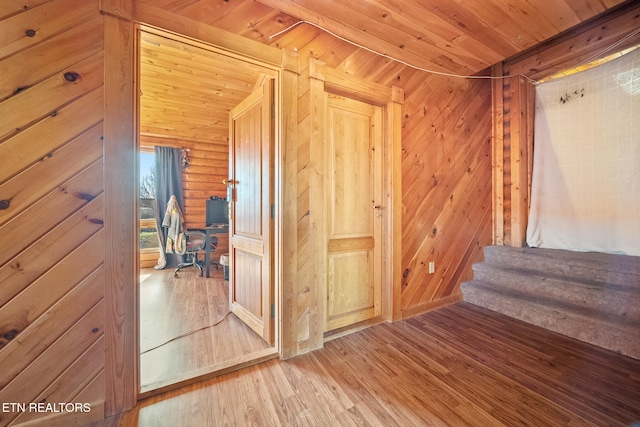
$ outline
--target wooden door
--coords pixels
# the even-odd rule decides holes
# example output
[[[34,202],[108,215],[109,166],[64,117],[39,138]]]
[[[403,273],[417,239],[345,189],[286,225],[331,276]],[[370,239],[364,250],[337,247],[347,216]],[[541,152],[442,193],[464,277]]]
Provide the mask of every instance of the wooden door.
[[[325,309],[325,332],[381,315],[381,293],[382,271],[381,261],[382,199],[382,177],[381,168],[383,132],[381,107],[327,93],[325,160],[327,206],[327,289]]]
[[[229,184],[231,188],[229,253],[230,257],[229,288],[230,310],[268,342],[273,345],[273,329],[272,309],[273,299],[272,260],[272,227],[271,210],[273,199],[272,195],[273,99],[273,79],[265,77],[257,86],[253,93],[230,112],[230,147]]]

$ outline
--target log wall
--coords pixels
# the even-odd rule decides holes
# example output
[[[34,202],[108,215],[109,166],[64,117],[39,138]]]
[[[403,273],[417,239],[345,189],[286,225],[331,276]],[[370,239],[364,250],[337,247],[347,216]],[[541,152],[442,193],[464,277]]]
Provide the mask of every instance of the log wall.
[[[189,166],[183,169],[182,174],[184,194],[184,215],[186,228],[203,228],[206,223],[206,200],[213,196],[217,196],[221,198],[226,198],[227,187],[221,181],[228,177],[228,144],[212,141],[195,141],[144,135],[140,135],[140,147],[146,147],[163,146],[188,150]],[[212,256],[212,260],[217,260],[220,254],[228,253],[228,235],[218,235],[219,244],[215,252]],[[154,260],[142,266],[155,266]]]

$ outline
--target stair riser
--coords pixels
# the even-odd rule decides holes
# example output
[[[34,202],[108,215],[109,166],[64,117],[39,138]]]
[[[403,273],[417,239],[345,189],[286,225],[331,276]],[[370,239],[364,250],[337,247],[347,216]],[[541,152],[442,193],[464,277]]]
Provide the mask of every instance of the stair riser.
[[[549,261],[554,261],[559,263],[600,269],[640,275],[640,257],[636,256],[630,256],[606,254],[593,252],[577,252],[562,250],[539,248],[517,248],[505,246],[486,246],[483,251],[486,260],[493,259],[505,260],[511,258],[526,258],[534,262],[538,260],[543,263]]]
[[[595,282],[592,280],[567,276],[558,276],[547,274],[541,271],[523,270],[525,269],[516,270],[509,268],[505,268],[485,263],[473,264],[474,279],[487,282],[498,283],[506,287],[537,286],[549,286],[553,285],[557,287],[565,288],[571,292],[581,292],[583,288],[585,292],[591,292],[589,290],[613,293],[621,293],[640,296],[640,286],[628,286],[603,282]]]
[[[476,265],[474,269],[474,279],[481,282],[492,283],[494,290],[515,291],[525,294],[530,295],[530,298],[540,297],[587,308],[593,308],[618,315],[625,315],[631,318],[640,319],[640,292],[622,291],[618,288],[583,284],[572,281],[565,281],[523,274],[506,270],[502,270],[483,265]]]
[[[610,319],[617,319],[615,322],[636,323],[640,326],[640,299],[624,298],[624,295],[616,294],[606,295],[601,298],[591,295],[587,297],[578,294],[562,295],[558,289],[535,287],[531,289],[508,287],[503,287],[496,283],[476,285],[474,281],[462,284],[463,293],[476,292],[476,293],[487,292],[498,295],[497,298],[507,298],[520,299],[523,305],[545,301],[545,305],[556,307],[564,306],[566,311],[589,313],[594,317],[605,320]],[[464,294],[465,301],[468,295]]]
[[[527,256],[523,255],[519,256],[489,256],[485,255],[485,262],[489,264],[544,272],[548,274],[573,277],[577,279],[595,281],[623,286],[640,287],[640,275],[632,273],[626,273],[621,270],[617,270],[611,266],[612,270],[608,270],[603,266],[595,264],[593,265],[581,265],[569,264],[562,261],[543,257]]]

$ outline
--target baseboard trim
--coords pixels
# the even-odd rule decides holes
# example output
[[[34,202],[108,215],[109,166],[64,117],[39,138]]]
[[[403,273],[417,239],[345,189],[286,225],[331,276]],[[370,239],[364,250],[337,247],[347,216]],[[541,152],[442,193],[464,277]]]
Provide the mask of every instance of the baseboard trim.
[[[437,300],[419,304],[408,308],[401,311],[401,319],[409,318],[440,308],[444,306],[454,304],[463,300],[463,294],[460,292]]]

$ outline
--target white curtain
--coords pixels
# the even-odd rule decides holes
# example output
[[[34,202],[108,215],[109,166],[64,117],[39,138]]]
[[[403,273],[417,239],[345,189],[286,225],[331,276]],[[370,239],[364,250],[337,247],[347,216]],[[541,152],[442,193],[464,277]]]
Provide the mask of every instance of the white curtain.
[[[616,253],[640,256],[640,48],[632,52],[590,70],[538,85],[536,91],[535,131],[531,205],[527,233],[527,244],[532,247],[541,247],[581,251]]]

